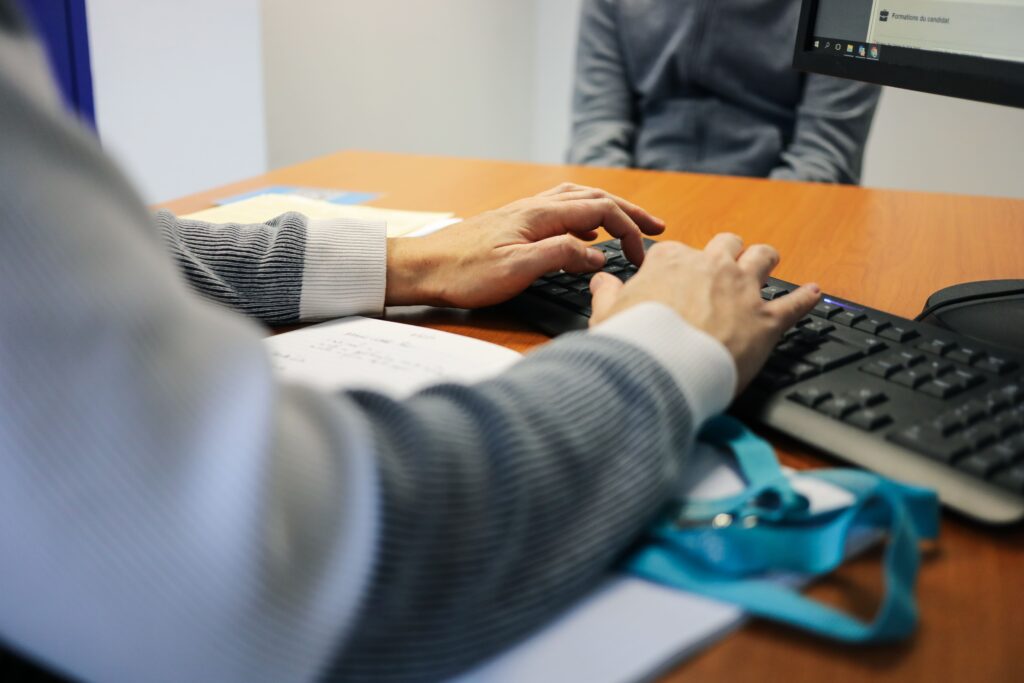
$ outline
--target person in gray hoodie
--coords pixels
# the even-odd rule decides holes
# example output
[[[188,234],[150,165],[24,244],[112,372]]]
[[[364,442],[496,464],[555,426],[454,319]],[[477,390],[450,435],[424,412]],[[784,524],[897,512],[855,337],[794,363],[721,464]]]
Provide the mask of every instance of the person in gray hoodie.
[[[765,177],[780,179],[854,184],[860,181],[863,151],[879,96],[878,86],[796,71],[791,66],[800,6],[799,0],[583,0],[573,107],[573,128],[569,163]]]

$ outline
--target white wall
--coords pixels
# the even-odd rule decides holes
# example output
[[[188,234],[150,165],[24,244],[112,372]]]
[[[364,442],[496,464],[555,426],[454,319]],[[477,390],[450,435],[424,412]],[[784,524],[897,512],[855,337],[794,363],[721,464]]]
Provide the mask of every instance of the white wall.
[[[105,146],[123,159],[151,201],[166,199],[262,172],[267,164],[276,167],[340,149],[357,148],[552,162],[562,161],[567,143],[579,0],[257,0],[88,0],[98,123]],[[885,92],[867,152],[864,182],[870,186],[1024,197],[1024,111],[901,91]]]
[[[165,200],[264,172],[266,160],[259,0],[87,0],[87,10],[98,129],[105,148],[122,160],[150,203]]]
[[[886,88],[883,94],[866,152],[864,184],[869,186],[1024,198],[1024,109],[1017,109],[902,90]]]
[[[532,90],[536,35],[532,3],[507,0],[264,0],[264,32],[269,152],[272,167],[339,150],[351,148],[524,160],[530,157],[534,109]]]

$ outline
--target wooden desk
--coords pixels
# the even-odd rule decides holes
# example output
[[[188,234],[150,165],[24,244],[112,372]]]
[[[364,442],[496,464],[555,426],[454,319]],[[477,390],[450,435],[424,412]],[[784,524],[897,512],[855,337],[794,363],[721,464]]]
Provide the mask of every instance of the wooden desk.
[[[466,217],[540,191],[565,180],[602,187],[633,200],[669,222],[666,237],[702,246],[716,231],[732,230],[752,242],[769,242],[784,255],[776,275],[791,282],[818,281],[827,292],[903,316],[914,317],[931,291],[966,280],[1024,277],[1024,201],[877,190],[669,173],[524,164],[354,152],[329,156],[166,204],[180,214],[209,206],[213,199],[272,184],[292,184],[385,192],[376,204],[384,207],[447,211]],[[666,681],[833,681],[1008,681],[1024,679],[1015,644],[1024,634],[1024,528],[992,530],[946,513],[939,546],[929,552],[920,579],[921,628],[913,642],[897,646],[862,648],[823,643],[787,629],[756,622],[680,666]],[[522,325],[489,313],[438,311],[403,319],[485,339],[524,351],[547,340]],[[869,556],[813,588],[813,595],[870,616],[880,589],[877,558]],[[775,433],[771,437],[787,463],[802,468],[835,463]]]

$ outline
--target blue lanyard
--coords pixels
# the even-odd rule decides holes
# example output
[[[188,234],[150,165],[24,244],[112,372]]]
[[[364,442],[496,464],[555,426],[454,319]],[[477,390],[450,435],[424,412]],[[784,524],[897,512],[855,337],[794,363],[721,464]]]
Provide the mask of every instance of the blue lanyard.
[[[722,416],[709,422],[698,437],[703,441],[732,450],[749,487],[740,494],[712,501],[683,501],[650,529],[642,547],[626,559],[624,570],[647,580],[738,605],[751,614],[790,624],[839,641],[866,643],[898,640],[911,635],[917,618],[914,592],[919,564],[919,541],[938,537],[938,501],[934,493],[857,470],[826,470],[797,476],[813,476],[850,491],[855,499],[849,507],[813,514],[806,499],[790,485],[770,445],[733,418]],[[801,595],[797,590],[765,577],[778,572],[814,577],[830,572],[843,562],[852,533],[887,533],[888,542],[884,558],[886,594],[874,620],[869,624]]]

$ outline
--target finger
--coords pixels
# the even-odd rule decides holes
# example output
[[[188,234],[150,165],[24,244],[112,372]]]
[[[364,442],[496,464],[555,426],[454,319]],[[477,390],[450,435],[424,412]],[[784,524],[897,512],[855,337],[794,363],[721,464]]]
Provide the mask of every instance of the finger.
[[[538,197],[549,197],[574,191],[588,189],[584,186],[565,181],[550,189],[544,191],[536,195]]]
[[[581,232],[573,233],[576,238],[581,240],[588,241],[595,241],[598,237],[598,231],[590,231],[588,232]]]
[[[642,236],[638,227],[620,207],[611,198],[601,198],[562,202],[549,199],[540,207],[542,219],[532,223],[529,227],[532,240],[538,241],[565,233],[580,234],[587,234],[603,226],[609,234],[620,239],[624,254],[634,263],[639,265],[643,262],[644,254]]]
[[[709,241],[705,247],[705,253],[723,256],[735,261],[743,251],[743,241],[741,237],[732,233],[718,233]]]
[[[561,193],[557,193],[552,197],[561,201],[567,201],[608,198],[613,201],[632,219],[645,234],[656,235],[664,232],[666,225],[663,220],[654,216],[637,205],[623,198],[598,188],[575,186],[575,189]]]
[[[575,273],[594,272],[605,265],[605,257],[602,252],[588,247],[583,243],[567,234],[546,239],[524,246],[523,252],[528,260],[528,268],[539,275],[560,270]]]
[[[610,274],[601,272],[594,275],[590,284],[592,296],[591,309],[591,324],[597,323],[605,319],[617,300],[618,295],[623,286],[622,281]]]
[[[817,284],[809,284],[800,287],[787,295],[767,303],[766,306],[777,322],[779,332],[794,327],[799,320],[808,315],[821,298],[821,290]]]
[[[747,249],[739,256],[738,263],[740,268],[754,276],[761,285],[765,284],[770,274],[779,263],[779,253],[770,245],[758,244]]]

